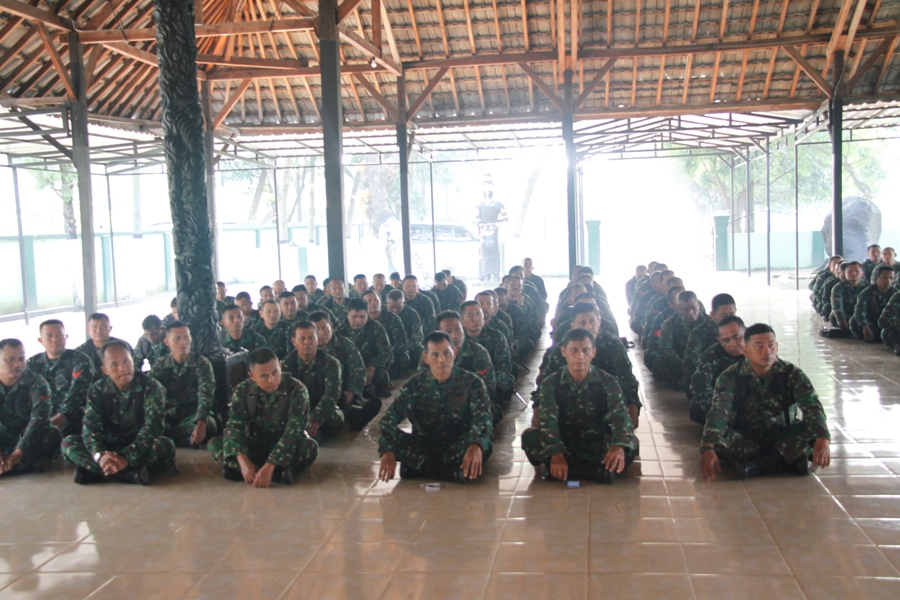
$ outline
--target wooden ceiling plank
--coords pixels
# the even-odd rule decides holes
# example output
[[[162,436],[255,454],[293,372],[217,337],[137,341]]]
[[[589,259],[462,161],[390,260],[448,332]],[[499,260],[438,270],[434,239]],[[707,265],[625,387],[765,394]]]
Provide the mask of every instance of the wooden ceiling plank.
[[[856,71],[844,85],[843,92],[847,94],[852,93],[853,88],[856,86],[868,70],[875,64],[882,54],[885,54],[896,40],[888,38],[881,41],[873,50],[867,58],[860,65]],[[862,55],[864,50],[864,46],[860,48],[859,54]]]
[[[411,0],[407,0],[407,4],[416,45],[418,57],[421,60],[423,56],[422,46],[417,24],[415,11]]]
[[[529,78],[546,96],[562,114],[566,112],[562,101],[554,92],[526,62],[519,62],[518,65],[526,74]]]
[[[607,61],[588,83],[580,94],[575,100],[573,106],[573,111],[577,111],[587,98],[593,91],[596,87],[611,70],[616,62],[616,57],[608,60]]]
[[[807,74],[816,84],[829,98],[833,98],[833,88],[805,58],[798,52],[796,48],[790,45],[781,46],[787,54],[794,60],[803,72]]]
[[[439,69],[435,75],[428,83],[423,91],[411,105],[407,113],[407,121],[411,121],[419,109],[424,103],[441,80],[448,71],[449,67],[444,67]]]
[[[224,120],[228,114],[249,87],[253,80],[249,79],[244,79],[238,87],[225,101],[222,108],[213,120],[212,129],[215,130]]]
[[[71,80],[59,54],[53,43],[45,25],[38,21],[35,26],[46,50],[50,57],[51,61],[59,76],[63,84],[70,99],[76,100],[76,94]]]
[[[358,73],[354,73],[353,76],[359,83],[361,83],[372,96],[385,110],[388,119],[397,122],[400,120],[398,111],[392,107],[386,99],[366,77],[364,74]]]

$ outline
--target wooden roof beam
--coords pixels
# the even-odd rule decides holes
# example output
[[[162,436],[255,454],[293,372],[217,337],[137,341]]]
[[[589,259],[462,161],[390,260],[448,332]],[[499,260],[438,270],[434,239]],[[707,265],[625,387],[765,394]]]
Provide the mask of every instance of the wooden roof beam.
[[[268,33],[303,31],[314,30],[317,20],[312,18],[288,18],[279,20],[257,21],[246,21],[208,25],[195,25],[195,34],[197,38]],[[83,31],[79,32],[79,39],[82,44],[89,44],[130,41],[156,41],[156,30],[154,26],[147,28],[117,29]],[[0,0],[1,2],[14,0]]]
[[[826,56],[830,58],[834,51],[838,49],[849,14],[854,2],[861,2],[865,5],[865,0],[843,0],[840,9],[835,26],[832,32],[831,37],[826,49]]]
[[[843,91],[848,94],[851,93],[853,89],[859,82],[868,70],[874,65],[881,55],[886,53],[896,40],[896,38],[886,38],[876,47],[859,67],[851,78],[843,84]],[[861,48],[860,53],[863,53]]]
[[[783,45],[782,48],[797,64],[816,84],[829,98],[833,98],[834,94],[833,88],[805,58],[801,54],[797,49],[790,45]]]
[[[213,120],[212,129],[215,130],[224,120],[240,98],[241,98],[248,88],[253,80],[249,79],[244,79],[238,87],[225,101],[222,108]]]
[[[469,0],[463,0],[464,12],[466,20],[469,41],[472,54],[476,54],[477,50],[475,43],[474,33],[473,28],[469,3]]]
[[[497,52],[502,52],[502,40],[500,32],[499,13],[497,4],[497,0],[492,0],[492,10],[495,29],[495,33],[497,44]]]
[[[381,21],[384,31],[384,37],[386,38],[393,60],[399,65],[402,61],[402,60],[393,30],[385,4],[382,0],[380,6]],[[376,46],[381,47],[377,43]]]
[[[354,33],[347,31],[339,30],[339,36],[341,40],[345,42],[374,59],[377,64],[399,76],[402,71],[400,65],[389,58],[381,56],[381,51],[368,41]]]
[[[380,105],[384,108],[388,118],[398,122],[400,120],[398,111],[392,107],[386,99],[364,75],[360,73],[354,73],[353,77],[366,88],[366,89]]]
[[[446,28],[441,0],[435,0],[439,25],[445,57],[450,57]]]
[[[292,70],[308,66],[307,60],[291,60],[260,58],[242,57],[234,57],[228,58],[224,55],[198,54],[196,59],[197,63],[227,67],[243,67]]]
[[[411,120],[427,99],[444,76],[448,71],[450,67],[441,67],[434,77],[430,80],[423,91],[410,107],[406,115],[407,121]]]
[[[605,63],[584,88],[580,95],[575,100],[572,108],[573,112],[578,110],[583,103],[596,87],[611,70],[616,62],[617,58],[611,58]]]
[[[210,81],[228,81],[248,79],[263,79],[273,77],[319,77],[321,73],[319,66],[313,67],[302,67],[294,69],[261,69],[257,68],[235,69],[224,69],[216,68],[204,75]],[[341,74],[387,72],[381,67],[371,67],[368,63],[358,65],[341,65]]]
[[[52,28],[70,32],[75,30],[72,20],[38,8],[17,0],[0,0],[0,11],[6,12]]]
[[[519,62],[518,65],[529,78],[547,97],[561,113],[566,113],[563,102],[530,66],[524,62]]]
[[[63,84],[70,99],[76,101],[76,93],[66,68],[57,50],[54,45],[46,26],[41,22],[36,22],[35,26],[50,57],[51,61],[59,76]]]
[[[409,13],[418,55],[420,61],[423,57],[422,46],[417,24],[415,12],[413,7],[412,0],[407,0],[408,9]]]
[[[354,9],[356,9],[361,2],[361,0],[345,0],[338,6],[337,15],[337,21],[338,25],[341,22],[352,13]]]
[[[521,13],[523,33],[524,48],[527,52],[530,49],[529,36],[526,0],[521,0]]]

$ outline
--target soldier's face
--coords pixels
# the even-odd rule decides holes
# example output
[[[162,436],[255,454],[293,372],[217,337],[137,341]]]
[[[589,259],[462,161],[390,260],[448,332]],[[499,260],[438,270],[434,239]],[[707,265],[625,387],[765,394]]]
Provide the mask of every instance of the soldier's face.
[[[753,335],[743,348],[743,352],[756,372],[767,372],[775,362],[777,358],[778,344],[773,333]]]
[[[7,345],[0,352],[0,376],[7,381],[15,381],[21,376],[26,367],[26,359],[24,346],[15,347]]]
[[[463,326],[468,333],[475,335],[480,333],[484,326],[484,314],[480,306],[467,306],[462,316]]]
[[[365,326],[368,319],[368,315],[367,311],[357,310],[352,310],[348,312],[347,319],[351,328],[355,330],[360,330]]]
[[[302,291],[298,291],[294,293],[297,304],[297,309],[300,310],[307,311],[309,306],[309,297],[307,292]]]
[[[274,327],[278,322],[280,318],[280,310],[277,304],[272,303],[270,304],[265,304],[261,310],[260,313],[267,327]]]
[[[584,286],[580,284],[570,286],[568,295],[567,300],[568,304],[572,305],[575,303],[577,296],[581,294],[586,292]]]
[[[292,344],[302,359],[306,360],[310,357],[314,356],[318,347],[318,334],[315,326],[307,329],[295,329],[292,339]]]
[[[380,293],[385,289],[386,285],[384,277],[378,277],[376,276],[373,280],[373,288]]]
[[[251,365],[249,374],[250,378],[266,393],[272,393],[276,391],[280,385],[282,377],[280,363],[276,358],[264,364]]]
[[[641,279],[647,276],[648,273],[647,268],[638,268],[640,269],[636,269],[636,273],[635,275],[636,279]]]
[[[868,249],[867,253],[868,259],[874,263],[880,262],[882,252],[880,247],[875,246]]]
[[[882,261],[886,264],[893,265],[896,257],[895,251],[891,248],[885,248],[882,253]]]
[[[134,359],[130,352],[124,348],[119,346],[115,346],[107,349],[103,356],[101,369],[104,374],[110,377],[113,383],[120,389],[125,389],[129,387],[134,377]]]
[[[585,375],[589,369],[590,364],[596,352],[592,342],[588,339],[583,340],[573,340],[561,348],[561,352],[566,361],[568,368],[573,375]]]
[[[333,280],[329,286],[332,296],[337,303],[342,303],[346,296],[345,286],[343,282],[338,280]]]
[[[370,293],[364,297],[368,306],[368,312],[369,318],[376,320],[380,317],[382,306],[380,296],[376,293]]]
[[[232,333],[241,333],[244,327],[245,319],[242,310],[238,309],[238,310],[233,309],[226,311],[222,318],[222,322],[225,329]]]
[[[41,335],[38,339],[39,343],[43,346],[48,355],[52,358],[60,355],[65,351],[67,336],[63,327],[59,325],[48,325],[41,328]]]
[[[518,300],[522,295],[523,287],[521,281],[518,279],[510,279],[508,283],[509,297],[513,300]]]
[[[504,311],[508,309],[510,301],[508,295],[504,294],[498,294],[497,301],[499,309]]]
[[[216,298],[219,300],[224,300],[227,295],[227,290],[226,286],[217,284],[216,289]]]
[[[390,282],[392,286],[396,289],[400,289],[402,285],[402,283],[400,279],[391,279]]]
[[[428,343],[422,360],[429,366],[433,377],[439,381],[444,381],[449,378],[451,373],[455,354],[449,342],[443,341],[438,343],[432,342]]]
[[[273,283],[273,299],[278,297],[282,293],[286,290],[286,286],[283,280],[278,280]]]
[[[395,315],[399,315],[403,311],[404,305],[404,300],[393,301],[389,299],[386,303],[387,310]]]
[[[274,291],[270,288],[260,290],[260,302],[264,302],[268,300],[274,300],[275,298]]]
[[[852,265],[846,269],[846,278],[848,282],[855,286],[855,285],[859,284],[863,276],[863,272],[861,266],[857,265]]]
[[[723,327],[718,328],[717,337],[718,342],[723,349],[730,355],[736,357],[743,355],[744,343],[743,335],[745,330],[737,323],[731,323]]]
[[[368,289],[368,282],[366,278],[359,278],[354,281],[354,288],[360,296]]]
[[[712,317],[713,322],[717,323],[727,316],[732,316],[736,314],[736,307],[733,303],[728,305],[722,305],[716,308],[714,312],[710,314],[711,319]]]
[[[458,319],[450,318],[442,320],[439,324],[439,330],[449,334],[451,338],[452,344],[456,354],[460,348],[461,348],[465,338],[463,327]]]
[[[481,308],[483,318],[489,319],[493,317],[495,313],[494,310],[495,310],[493,298],[489,294],[477,295],[475,299]]]
[[[289,320],[293,320],[297,316],[298,308],[297,301],[295,297],[289,298],[281,298],[279,301],[279,306],[284,317]]]
[[[186,327],[177,327],[179,328],[170,329],[165,332],[165,343],[170,349],[176,360],[182,359],[188,355],[191,347],[192,339],[189,329]]]
[[[888,270],[881,273],[875,282],[879,291],[883,293],[892,285],[895,272]]]
[[[526,259],[523,263],[523,269],[526,274],[530,274],[533,270],[533,261],[530,259]]]
[[[109,340],[112,327],[110,325],[108,320],[104,319],[96,319],[90,321],[88,325],[87,332],[89,336],[96,346],[101,346]]]
[[[305,285],[307,289],[308,293],[313,294],[317,289],[317,283],[316,279],[311,277],[307,277],[304,281]]]
[[[405,296],[406,300],[411,300],[416,297],[419,291],[418,284],[415,280],[408,279],[403,281],[401,288]]]
[[[153,344],[157,344],[161,342],[164,338],[166,333],[164,328],[158,327],[152,327],[152,328],[144,330],[143,335],[144,338]]]
[[[687,323],[694,323],[699,318],[700,310],[699,301],[695,298],[686,302],[678,302],[677,308],[678,312]]]
[[[577,315],[573,320],[571,326],[572,329],[581,328],[588,330],[596,337],[599,333],[601,328],[601,317],[597,314],[588,312]]]
[[[245,317],[248,317],[252,315],[252,304],[250,300],[245,298],[241,298],[234,303],[238,306]]]
[[[318,332],[318,343],[320,348],[323,348],[329,344],[332,338],[333,330],[331,323],[328,320],[324,319],[321,321],[315,322]]]

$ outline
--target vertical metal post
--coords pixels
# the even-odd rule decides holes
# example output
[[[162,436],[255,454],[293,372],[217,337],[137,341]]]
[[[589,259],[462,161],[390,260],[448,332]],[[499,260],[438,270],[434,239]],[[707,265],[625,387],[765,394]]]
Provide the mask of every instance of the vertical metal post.
[[[201,83],[201,105],[205,122],[204,133],[204,152],[206,179],[206,186],[211,230],[213,241],[213,272],[216,279],[220,279],[219,252],[219,235],[217,215],[215,180],[215,146],[214,131],[210,128],[213,121],[210,90],[210,82],[204,79]],[[198,13],[202,10],[201,3],[197,1],[196,5]]]
[[[844,64],[844,50],[836,50],[833,57],[833,73],[834,95],[831,101],[830,122],[830,129],[832,145],[833,171],[832,255],[843,255],[842,175],[842,124],[843,102],[842,91]]]
[[[397,78],[398,94],[398,112],[400,117],[396,126],[397,142],[399,153],[400,187],[400,207],[402,247],[405,274],[412,273],[411,233],[409,197],[409,179],[407,118],[405,76],[401,75]]]
[[[799,184],[798,177],[799,173],[798,164],[798,151],[799,147],[795,137],[793,145],[793,174],[794,200],[795,234],[795,287],[799,292],[799,201]]]
[[[96,269],[95,258],[95,241],[93,219],[93,205],[90,166],[90,156],[83,57],[82,48],[77,33],[73,32],[68,35],[69,61],[71,78],[76,96],[75,101],[71,103],[72,144],[73,164],[77,174],[82,242],[83,290],[83,309],[86,317],[95,312],[97,307]]]
[[[562,134],[565,146],[566,156],[567,215],[568,229],[569,271],[578,263],[578,248],[579,232],[581,225],[578,220],[577,202],[576,163],[576,152],[574,140],[574,116],[572,111],[573,97],[573,72],[568,69],[564,72],[564,97],[563,101],[565,109],[562,118]]]
[[[771,235],[770,192],[770,178],[771,156],[768,136],[766,140],[765,150],[766,188],[766,266],[767,286],[771,286]]]
[[[108,172],[108,168],[105,168],[106,186],[107,190],[109,225],[110,245],[112,261],[113,294],[115,307],[118,308],[117,276],[116,265],[116,259],[114,237],[114,231],[112,210],[111,197],[111,191],[110,180]]]
[[[24,319],[26,325],[29,325],[29,303],[28,299],[29,293],[26,270],[26,262],[24,238],[20,200],[17,171],[17,167],[12,167],[12,175],[13,179],[17,226],[22,290]],[[11,164],[10,156],[7,156],[7,163]]]
[[[282,280],[282,267],[281,248],[280,225],[279,196],[278,191],[277,168],[273,168],[272,171],[274,195],[275,199],[275,206],[274,210],[275,214],[276,236],[276,243],[278,267],[278,278]]]
[[[745,166],[746,180],[745,184],[746,206],[746,222],[745,227],[747,239],[747,274],[749,278],[752,275],[751,258],[751,212],[752,208],[751,203],[752,202],[750,189],[751,185],[751,175],[750,150],[748,146],[745,161]]]
[[[734,182],[734,156],[732,153],[729,158],[730,174],[730,179],[731,223],[731,270],[734,271],[736,266],[735,249],[735,236],[736,230],[735,207]]]
[[[338,36],[337,15],[337,0],[319,0],[319,32],[322,105],[321,115],[322,119],[326,209],[326,232],[328,244],[328,263],[330,276],[346,279],[346,261],[342,188],[343,180],[342,155],[342,126],[343,122],[341,93],[340,44]]]

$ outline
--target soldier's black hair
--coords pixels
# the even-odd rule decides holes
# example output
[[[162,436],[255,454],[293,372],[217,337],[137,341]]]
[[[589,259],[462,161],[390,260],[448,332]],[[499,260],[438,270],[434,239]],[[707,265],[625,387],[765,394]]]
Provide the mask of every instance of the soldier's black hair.
[[[131,347],[127,342],[122,340],[114,339],[107,342],[101,347],[100,352],[101,362],[105,356],[105,355],[109,349],[116,347],[120,347],[126,350],[130,354],[134,353]]]
[[[175,320],[170,322],[166,329],[166,336],[174,329],[188,327],[185,323],[179,320]]]
[[[379,297],[380,300],[380,294],[373,289],[368,289],[359,296],[363,299],[370,295],[375,295]]]
[[[589,266],[583,266],[579,271],[579,276],[587,274],[594,275],[593,269]]]
[[[877,248],[880,250],[881,248],[879,244],[872,244],[867,247],[867,251],[872,249],[873,248]]]
[[[460,320],[461,318],[459,312],[452,310],[444,310],[436,316],[435,321],[438,327],[442,321],[449,319],[453,319]]]
[[[17,348],[24,347],[23,343],[19,340],[15,338],[8,338],[0,340],[0,351],[8,347],[13,348]]]
[[[271,304],[277,306],[277,303],[273,300],[265,300],[267,301],[263,301],[260,305],[260,311],[267,305]]]
[[[373,276],[373,280],[378,278],[385,279],[385,275],[382,273],[375,273]]]
[[[876,267],[873,272],[872,281],[873,283],[882,273],[890,271],[890,272],[894,272],[894,268],[887,265],[883,264]]]
[[[390,273],[389,279],[401,279],[399,272],[395,272],[397,271]]]
[[[299,291],[301,291],[308,294],[308,290],[306,286],[302,284],[298,284],[300,285],[296,285],[292,288],[291,293],[295,293]]]
[[[858,261],[853,260],[851,261],[845,261],[841,263],[841,270],[845,272],[849,269],[849,267],[856,265],[861,267],[863,265]]]
[[[263,285],[259,290],[260,294],[261,293],[265,290],[272,290],[272,286],[267,285]]]
[[[224,286],[226,286],[225,282],[221,281],[217,281],[216,284],[218,286],[226,287]]]
[[[241,310],[240,307],[235,304],[230,304],[232,305],[227,305],[221,310],[220,314],[220,318],[224,320],[224,316],[230,311],[235,310]]]
[[[274,351],[268,347],[261,347],[256,349],[249,354],[249,366],[260,365],[267,364],[273,360],[277,360],[277,357]]]
[[[235,302],[245,299],[252,302],[252,299],[249,293],[245,291],[243,291],[238,293],[235,297]]]
[[[681,303],[686,303],[691,301],[697,299],[697,296],[695,292],[686,290],[679,293],[677,297],[677,301]]]
[[[479,296],[486,295],[492,297],[495,301],[497,297],[496,291],[492,290],[484,290],[478,293],[473,297],[477,298]]]
[[[105,313],[95,312],[90,315],[87,320],[88,323],[92,321],[100,321],[104,320],[108,322],[110,321],[109,317]]]
[[[358,274],[353,277],[353,281],[355,282],[360,279],[366,279],[366,276],[363,274]]]
[[[323,280],[322,285],[322,289],[327,288],[330,283],[332,279],[331,277],[327,277]]]
[[[507,289],[502,287],[499,287],[494,289],[494,291],[497,296],[504,295],[508,295],[508,291]]]
[[[317,281],[315,275],[309,274],[304,277],[304,281],[311,278],[312,279],[315,281]]]
[[[154,329],[162,328],[162,322],[160,318],[156,315],[149,315],[144,318],[141,325],[143,331]]]
[[[177,307],[177,297],[178,296],[174,297],[173,298],[170,302],[170,308],[175,307]]]
[[[595,340],[594,335],[588,330],[581,328],[575,328],[569,330],[564,336],[561,342],[562,346],[565,347],[572,341],[577,341],[590,340],[592,346],[594,346]]]
[[[674,271],[667,269],[666,269],[662,271],[662,276],[664,279],[669,276],[673,276],[675,275]]]
[[[579,300],[586,299],[590,299],[596,301],[596,299],[592,292],[584,292],[577,295],[576,295],[575,299],[575,303],[579,303]]]
[[[516,271],[520,270],[524,271],[523,267],[519,265],[515,265],[509,269],[508,274],[510,275],[514,275]]]
[[[341,277],[331,276],[333,277],[329,277],[327,281],[328,283],[329,284],[334,282],[338,282],[342,284],[344,283],[344,279]]]
[[[646,265],[640,264],[642,265],[638,265],[635,269],[636,272],[640,271],[644,271],[648,270],[648,267]]]
[[[297,329],[314,329],[318,332],[318,329],[312,321],[308,320],[301,320],[294,324],[291,330],[291,337],[294,336]]]
[[[746,328],[744,321],[739,317],[735,315],[730,315],[720,320],[717,325],[717,329],[721,328],[728,325],[736,323],[743,329],[747,329]]]
[[[402,300],[405,298],[402,291],[395,289],[387,293],[387,299],[394,302]]]
[[[476,307],[480,310],[481,308],[477,301],[473,300],[468,300],[470,301],[465,301],[460,304],[459,309],[459,314],[465,313],[466,309],[472,306]]]
[[[674,286],[668,289],[666,296],[667,301],[671,303],[676,295],[680,294],[680,292],[684,291],[684,288],[680,286]]]
[[[449,277],[452,276],[452,273],[450,269],[442,269],[441,271],[444,275]]]
[[[577,302],[573,307],[571,314],[571,319],[574,320],[576,316],[585,313],[591,313],[600,316],[599,308],[596,305],[585,302]]]
[[[320,310],[312,312],[309,316],[309,321],[313,323],[319,322],[324,320],[332,324],[332,319],[328,312]]]
[[[748,344],[752,336],[770,333],[775,334],[774,329],[770,325],[763,323],[756,323],[746,328],[744,334],[744,342]]]
[[[434,281],[437,282],[445,281],[446,279],[446,275],[442,272],[437,272],[434,276]]]
[[[418,280],[416,276],[411,274],[407,274],[402,280],[404,282],[407,280],[412,280],[418,282]]]
[[[278,299],[280,300],[282,299],[295,298],[293,292],[286,291],[279,294]]]
[[[656,264],[656,269],[661,271],[665,271],[668,270],[668,266],[664,263],[660,262]]]
[[[445,332],[441,331],[433,331],[426,335],[424,341],[424,346],[427,353],[428,344],[431,343],[439,344],[446,341],[452,348],[452,340],[449,334]]]
[[[657,283],[662,279],[663,275],[662,276],[662,271],[656,270],[654,270],[651,274],[651,280],[652,284],[653,282]]]
[[[39,326],[39,333],[45,326],[59,326],[65,329],[65,325],[61,320],[57,319],[50,319],[42,322]]]
[[[364,299],[358,298],[354,298],[348,302],[347,307],[348,311],[361,311],[368,312],[368,305]]]
[[[731,295],[726,293],[721,293],[723,294],[718,294],[712,298],[711,307],[712,312],[716,312],[719,307],[731,305],[736,305],[735,299]]]

